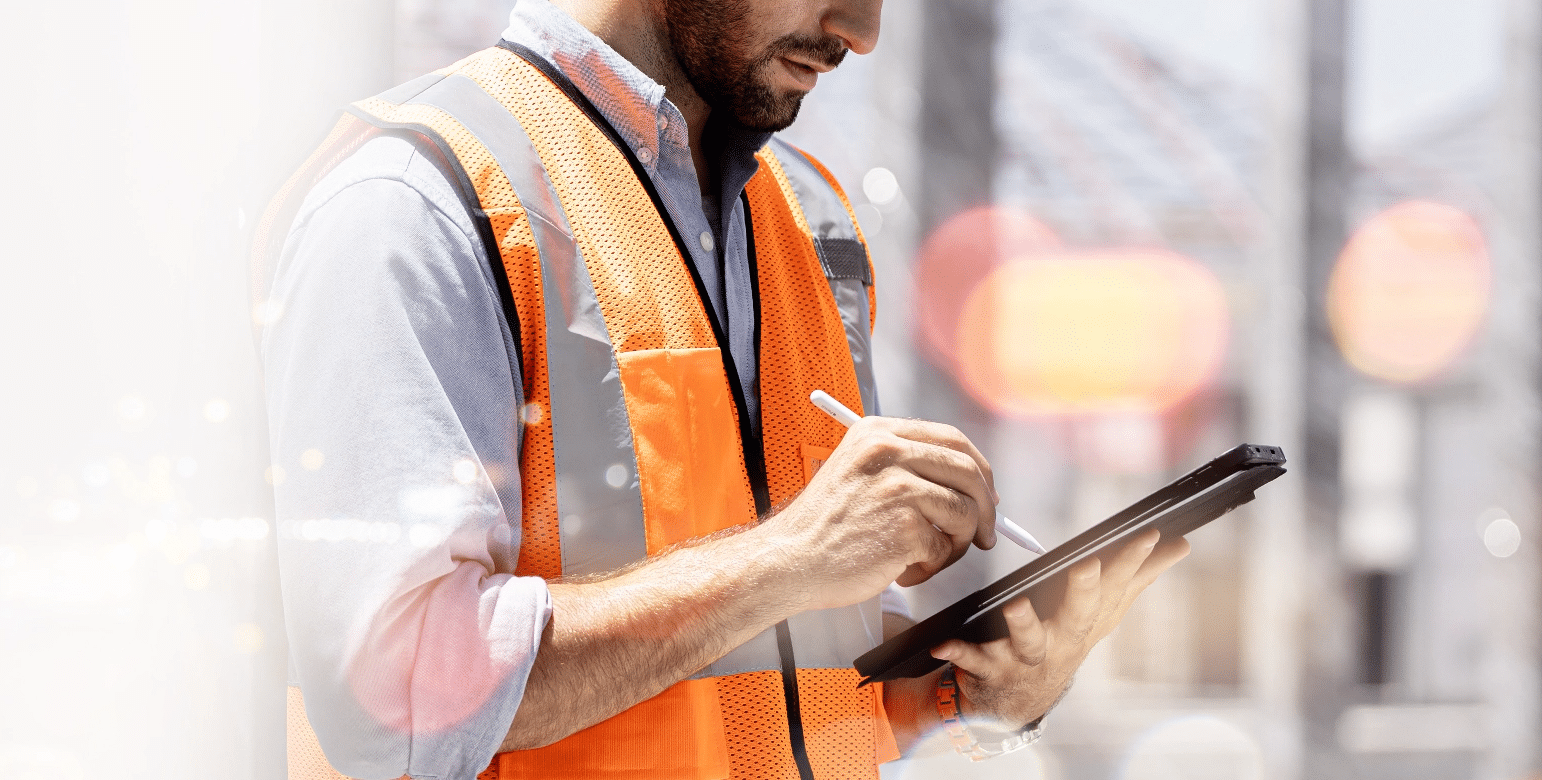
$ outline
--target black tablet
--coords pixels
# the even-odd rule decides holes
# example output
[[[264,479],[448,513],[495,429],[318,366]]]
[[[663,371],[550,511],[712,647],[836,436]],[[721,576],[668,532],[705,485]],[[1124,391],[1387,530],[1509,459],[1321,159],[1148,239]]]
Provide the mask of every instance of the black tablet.
[[[929,650],[954,637],[978,644],[1008,635],[1002,607],[1020,595],[1034,596],[1055,575],[1083,559],[1117,549],[1130,538],[1150,528],[1160,529],[1163,538],[1178,538],[1253,499],[1255,490],[1285,473],[1285,455],[1279,447],[1243,444],[1216,458],[1006,576],[964,598],[857,658],[853,665],[864,676],[863,683],[926,675],[946,663],[931,656]]]

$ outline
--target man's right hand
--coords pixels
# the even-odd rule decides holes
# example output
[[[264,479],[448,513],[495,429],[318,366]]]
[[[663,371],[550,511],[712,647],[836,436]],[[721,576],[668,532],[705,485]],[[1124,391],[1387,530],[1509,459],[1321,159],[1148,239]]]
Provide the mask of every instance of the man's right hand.
[[[600,582],[550,584],[553,611],[503,751],[544,746],[611,716],[681,680],[781,620],[805,610],[845,606],[873,597],[894,581],[906,586],[922,582],[961,557],[972,542],[986,549],[995,544],[995,497],[989,465],[962,433],[947,425],[891,418],[867,418],[854,425],[806,489],[782,511],[758,526],[689,543]]]
[[[780,551],[807,598],[807,610],[846,606],[874,596],[893,581],[907,587],[924,581],[962,557],[971,543],[988,550],[996,543],[995,516],[997,497],[989,464],[968,439],[953,426],[911,419],[866,417],[850,428],[839,445],[802,493],[759,528]]]

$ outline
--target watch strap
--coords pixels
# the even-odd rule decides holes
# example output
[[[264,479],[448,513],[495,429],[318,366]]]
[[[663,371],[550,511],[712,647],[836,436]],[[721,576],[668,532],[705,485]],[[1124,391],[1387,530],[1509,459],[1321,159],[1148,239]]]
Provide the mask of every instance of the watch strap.
[[[993,732],[986,734],[981,730],[972,729],[961,713],[955,666],[948,663],[939,680],[937,698],[938,711],[950,741],[956,751],[974,761],[978,761],[1016,751],[1034,743],[1043,735],[1042,717],[1013,732]]]

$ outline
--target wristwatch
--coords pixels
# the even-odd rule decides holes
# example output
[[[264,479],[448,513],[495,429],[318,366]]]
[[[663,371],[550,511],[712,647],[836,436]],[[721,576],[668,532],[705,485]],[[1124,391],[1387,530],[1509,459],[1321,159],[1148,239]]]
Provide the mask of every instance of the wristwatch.
[[[1042,716],[1016,731],[1003,732],[970,726],[964,719],[959,709],[955,665],[948,664],[941,675],[938,688],[938,710],[951,742],[956,750],[973,761],[980,761],[1019,750],[1038,741],[1043,733]]]

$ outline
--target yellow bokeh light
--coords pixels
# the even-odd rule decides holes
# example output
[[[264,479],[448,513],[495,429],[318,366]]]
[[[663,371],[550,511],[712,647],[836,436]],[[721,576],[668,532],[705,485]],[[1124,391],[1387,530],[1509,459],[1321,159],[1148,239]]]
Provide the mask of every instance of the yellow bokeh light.
[[[203,414],[206,420],[210,422],[218,423],[226,421],[230,417],[231,411],[230,403],[222,399],[211,399],[205,403],[203,410]]]
[[[1416,201],[1396,205],[1365,223],[1348,242],[1331,276],[1327,293],[1328,317],[1332,332],[1346,360],[1359,371],[1380,379],[1397,382],[1419,382],[1433,378],[1453,364],[1480,330],[1487,310],[1491,283],[1491,270],[1485,239],[1474,219],[1457,209],[1432,202]]]
[[[323,465],[325,461],[325,455],[318,449],[314,448],[310,448],[301,453],[300,460],[301,466],[305,469],[311,471],[319,470]]]
[[[1202,265],[1172,253],[1157,251],[1112,250],[1103,252],[1065,253],[1001,266],[970,295],[958,328],[959,360],[963,382],[979,400],[998,411],[1023,415],[1067,414],[1158,413],[1191,396],[1213,378],[1224,355],[1229,325],[1225,296],[1217,278]]]
[[[205,565],[193,562],[185,567],[183,573],[184,584],[189,590],[202,591],[209,586],[211,579],[211,570]]]
[[[261,651],[265,644],[265,635],[260,627],[252,623],[241,623],[235,627],[234,636],[234,643],[238,651],[249,654],[254,654]]]

